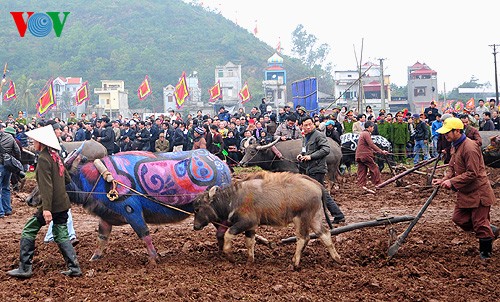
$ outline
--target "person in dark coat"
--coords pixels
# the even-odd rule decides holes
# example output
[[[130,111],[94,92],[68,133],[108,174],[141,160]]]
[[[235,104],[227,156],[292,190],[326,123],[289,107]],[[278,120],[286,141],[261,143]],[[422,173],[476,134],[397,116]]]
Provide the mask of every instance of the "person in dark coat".
[[[75,135],[74,141],[84,141],[85,139],[85,131],[83,122],[77,122],[76,124],[78,129],[76,130]]]
[[[140,121],[138,122],[139,128],[137,132],[136,131],[135,139],[133,145],[134,150],[141,150],[148,151],[150,148],[150,144],[151,136],[149,130],[145,127],[145,123],[144,121]]]
[[[324,179],[327,172],[326,156],[330,153],[330,146],[324,134],[316,129],[313,120],[309,115],[302,120],[302,127],[304,134],[301,154],[297,155],[297,159],[303,167],[300,171],[309,176],[317,181],[324,186]],[[330,195],[331,194],[326,194],[327,199],[326,202],[326,207],[334,218],[333,223],[339,223],[345,221],[345,217],[341,210]]]
[[[102,129],[98,138],[97,136],[97,141],[101,143],[106,149],[108,155],[112,155],[115,149],[114,138],[115,140],[115,135],[111,125],[110,120],[108,117],[103,117],[101,123],[101,127]]]
[[[209,131],[206,136],[206,140],[207,150],[221,159],[224,160],[225,158],[222,152],[224,149],[224,144],[222,136],[218,131],[218,127],[216,125],[212,124],[209,128],[210,133]]]
[[[12,214],[11,199],[11,193],[10,189],[11,183],[11,177],[12,173],[5,168],[3,160],[3,154],[5,153],[10,155],[20,160],[21,158],[21,152],[19,146],[16,142],[13,135],[8,133],[4,132],[4,124],[0,122],[0,186],[1,190],[0,199],[0,218],[7,216]]]
[[[431,101],[430,106],[424,109],[425,118],[427,119],[427,123],[430,125],[435,119],[436,121],[436,116],[439,112],[439,111],[436,107],[436,103],[435,101]]]

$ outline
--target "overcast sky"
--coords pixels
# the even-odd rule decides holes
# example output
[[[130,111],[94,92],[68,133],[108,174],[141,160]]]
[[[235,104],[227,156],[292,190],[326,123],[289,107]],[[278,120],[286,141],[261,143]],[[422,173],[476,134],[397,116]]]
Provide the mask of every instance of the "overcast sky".
[[[405,86],[407,67],[418,61],[426,64],[437,72],[439,92],[449,91],[474,77],[481,83],[489,82],[495,86],[493,47],[488,45],[500,44],[500,1],[450,1],[430,0],[408,1],[394,0],[372,1],[365,0],[345,1],[309,0],[305,1],[289,0],[203,0],[203,5],[220,10],[222,15],[252,32],[257,21],[258,32],[257,37],[274,48],[280,39],[284,54],[291,55],[291,34],[298,24],[302,24],[307,32],[316,36],[319,43],[326,43],[332,48],[328,60],[334,64],[334,70],[356,69],[355,48],[359,61],[362,41],[364,39],[363,62],[370,61],[377,63],[379,58],[384,58],[384,73],[391,76],[391,82],[399,86]],[[498,53],[496,61],[500,61]],[[496,65],[500,70],[500,62]],[[500,52],[500,45],[496,51]]]

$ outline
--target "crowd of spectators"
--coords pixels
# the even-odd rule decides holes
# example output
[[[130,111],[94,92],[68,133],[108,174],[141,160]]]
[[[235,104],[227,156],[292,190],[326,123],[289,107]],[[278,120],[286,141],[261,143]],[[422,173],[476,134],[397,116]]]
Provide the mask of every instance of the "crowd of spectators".
[[[70,113],[69,118],[65,121],[56,117],[49,121],[58,123],[62,132],[60,139],[67,142],[93,139],[104,145],[110,155],[123,151],[142,150],[157,152],[167,152],[205,148],[226,161],[230,165],[236,165],[243,156],[242,140],[253,137],[258,144],[268,144],[276,139],[285,140],[302,138],[301,121],[309,114],[303,106],[297,106],[293,109],[289,106],[283,106],[276,111],[263,100],[259,107],[253,107],[247,114],[244,108],[239,109],[234,113],[230,113],[223,106],[214,114],[199,111],[195,114],[184,115],[171,109],[167,114],[151,115],[144,119],[136,112],[130,118],[119,115],[113,119],[105,114],[98,116],[94,111],[88,116],[84,113],[77,117],[74,112]],[[422,158],[436,157],[443,147],[439,145],[437,129],[441,128],[443,116],[436,107],[436,103],[432,102],[421,114],[402,111],[391,113],[380,110],[377,114],[367,105],[364,112],[356,112],[345,107],[328,110],[322,109],[312,117],[317,129],[341,144],[340,136],[345,133],[360,134],[367,120],[375,123],[372,135],[381,135],[392,144],[394,157],[397,162],[407,163],[411,158],[415,164]],[[500,130],[500,119],[494,98],[486,106],[483,100],[479,100],[479,104],[473,111],[454,112],[444,116],[457,116],[468,121],[470,126],[478,130]],[[15,137],[21,147],[28,147],[26,131],[47,124],[48,119],[27,119],[21,110],[16,119],[11,113],[0,126],[15,128]]]

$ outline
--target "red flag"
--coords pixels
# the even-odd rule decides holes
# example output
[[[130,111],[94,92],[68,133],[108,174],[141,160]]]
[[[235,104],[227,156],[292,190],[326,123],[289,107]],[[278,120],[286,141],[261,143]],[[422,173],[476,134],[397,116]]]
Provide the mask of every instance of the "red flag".
[[[209,89],[209,91],[210,97],[209,102],[214,102],[217,100],[222,98],[221,92],[220,81],[218,81],[214,86]]]
[[[466,103],[465,108],[469,110],[474,110],[475,108],[475,101],[473,97],[469,99]]]
[[[185,100],[189,95],[188,86],[187,88],[186,80],[186,76],[185,72],[183,72],[179,81],[175,88],[175,93],[176,105],[177,109],[180,109],[185,101]]]
[[[9,86],[3,97],[4,102],[5,101],[9,101],[13,99],[17,98],[15,87],[15,85],[13,81],[11,80],[10,79]]]
[[[242,88],[239,93],[239,96],[241,100],[241,104],[243,104],[250,100],[251,99],[251,95],[246,81],[244,85]]]
[[[278,38],[278,42],[276,48],[276,50],[278,54],[281,53],[281,45],[280,38]]]
[[[80,105],[86,101],[88,101],[90,97],[89,98],[88,83],[86,80],[77,91],[75,97],[77,106],[78,105]]]
[[[257,20],[255,20],[255,27],[253,31],[254,35],[257,35],[258,33]]]
[[[54,94],[53,85],[52,80],[50,80],[48,86],[48,88],[44,91],[43,92],[36,105],[38,116],[40,117],[47,113],[52,106],[56,105]]]
[[[146,75],[144,80],[141,84],[138,89],[138,97],[141,101],[145,99],[152,93],[150,85],[148,76]]]

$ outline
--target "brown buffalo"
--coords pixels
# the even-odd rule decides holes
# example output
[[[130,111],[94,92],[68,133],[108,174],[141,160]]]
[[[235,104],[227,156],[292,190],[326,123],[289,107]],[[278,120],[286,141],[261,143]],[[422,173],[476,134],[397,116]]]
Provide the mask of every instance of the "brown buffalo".
[[[224,224],[229,225],[229,229],[225,232],[224,237],[223,251],[230,261],[234,261],[231,249],[231,242],[234,236],[244,232],[248,251],[248,262],[254,262],[255,232],[257,226],[262,225],[278,226],[285,227],[293,221],[298,239],[295,254],[293,258],[293,266],[298,267],[302,251],[308,243],[310,229],[316,234],[326,246],[331,256],[336,262],[340,262],[340,257],[335,248],[328,230],[322,223],[324,214],[323,207],[324,197],[328,194],[322,185],[308,176],[287,172],[272,173],[263,171],[249,176],[241,180],[236,181],[230,186],[224,189],[214,187],[198,196],[194,201],[194,230],[200,230],[210,223],[219,225]]]

